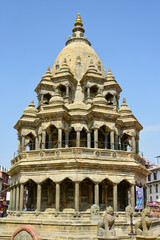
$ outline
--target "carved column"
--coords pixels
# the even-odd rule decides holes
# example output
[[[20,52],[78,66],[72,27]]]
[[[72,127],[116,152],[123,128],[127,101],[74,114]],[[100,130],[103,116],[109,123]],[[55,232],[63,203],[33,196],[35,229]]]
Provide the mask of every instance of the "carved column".
[[[94,187],[95,185],[95,204],[99,205],[99,183],[95,183]]]
[[[12,206],[13,194],[13,189],[11,187],[10,192],[10,199],[9,210],[12,210]]]
[[[76,147],[80,147],[80,130],[76,130]]]
[[[56,183],[56,212],[59,212],[60,210],[60,183]]]
[[[90,98],[90,87],[87,87],[87,97]]]
[[[67,130],[65,133],[65,147],[67,148],[69,145],[69,132]]]
[[[22,136],[22,151],[25,151],[25,136]]]
[[[41,184],[38,184],[37,187],[37,211],[40,211],[41,209]]]
[[[143,207],[144,209],[147,205],[147,189],[144,185],[143,190]]]
[[[90,131],[87,131],[87,148],[91,148],[91,135]]]
[[[35,139],[35,149],[38,150],[39,150],[39,145],[38,138],[38,134]]]
[[[134,210],[135,208],[135,187],[133,184],[131,187],[131,205],[133,208]]]
[[[96,127],[94,130],[94,148],[98,148],[98,129]]]
[[[24,186],[22,183],[20,186],[20,211],[23,211],[24,199]]]
[[[62,146],[62,128],[58,128],[58,148],[61,148]]]
[[[132,151],[135,152],[136,148],[135,140],[135,136],[132,136]]]
[[[52,133],[49,133],[49,137],[48,142],[49,140],[48,146],[50,150],[52,147]]]
[[[20,196],[20,192],[19,185],[17,185],[16,192],[16,211],[20,210],[19,209],[19,204]]]
[[[42,132],[42,149],[45,149],[46,137],[46,131],[44,129]]]
[[[105,149],[108,149],[108,134],[106,134],[105,137],[105,141],[104,145]]]
[[[16,189],[14,185],[13,189],[13,193],[12,204],[12,210],[15,211],[16,199]]]
[[[42,147],[41,141],[42,139],[42,137],[40,133],[38,136],[39,149],[43,148]]]
[[[69,97],[69,86],[67,84],[66,89],[66,97]]]
[[[117,199],[118,197],[117,192],[118,194],[117,189],[117,184],[114,184],[113,189],[113,203],[114,211],[117,212]]]
[[[111,131],[110,137],[111,145],[111,149],[115,150],[114,149],[114,131]]]
[[[21,150],[21,137],[18,136],[18,153],[21,152],[22,148]]]
[[[79,212],[79,182],[75,182],[75,212]]]

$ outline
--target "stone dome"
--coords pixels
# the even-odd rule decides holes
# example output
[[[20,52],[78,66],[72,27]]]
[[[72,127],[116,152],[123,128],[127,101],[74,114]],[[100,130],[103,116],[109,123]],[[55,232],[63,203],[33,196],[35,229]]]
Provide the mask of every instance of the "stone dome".
[[[64,61],[64,57],[66,59],[68,66],[74,76],[76,80],[80,80],[86,72],[90,64],[91,60],[93,61],[97,69],[102,74],[102,78],[103,77],[107,76],[103,65],[100,59],[96,53],[90,45],[91,45],[87,38],[84,37],[84,28],[82,28],[83,24],[82,23],[78,26],[79,22],[77,21],[75,24],[75,29],[74,27],[72,31],[73,33],[72,37],[69,37],[68,42],[67,40],[66,45],[59,54],[56,59],[53,66],[52,71],[53,76],[54,76],[56,71],[60,68]]]
[[[35,115],[38,111],[36,107],[35,109],[34,101],[32,100],[28,107],[24,110],[24,113],[35,113]]]
[[[58,104],[64,104],[64,100],[63,99],[58,92],[55,92],[52,98],[50,99],[49,104],[53,104],[51,105]]]

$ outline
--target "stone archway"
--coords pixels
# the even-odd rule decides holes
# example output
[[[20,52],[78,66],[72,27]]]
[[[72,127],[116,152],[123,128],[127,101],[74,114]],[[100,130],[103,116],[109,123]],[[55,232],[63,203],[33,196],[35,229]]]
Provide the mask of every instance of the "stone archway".
[[[125,207],[129,204],[129,193],[130,185],[128,181],[124,180],[122,181],[118,184],[118,211],[125,211]]]
[[[36,227],[34,227],[30,225],[25,225],[23,226],[22,226],[15,231],[12,236],[11,240],[25,240],[23,239],[28,240],[42,240],[41,236],[39,234],[35,228]]]

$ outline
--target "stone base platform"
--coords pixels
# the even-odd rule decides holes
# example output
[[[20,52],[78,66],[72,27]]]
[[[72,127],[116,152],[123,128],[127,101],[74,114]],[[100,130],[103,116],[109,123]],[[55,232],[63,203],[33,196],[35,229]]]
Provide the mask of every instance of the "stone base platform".
[[[66,215],[62,217],[57,215],[56,218],[54,214],[51,218],[46,218],[39,215],[24,214],[24,215],[15,216],[17,215],[8,216],[4,218],[0,218],[0,240],[10,240],[12,235],[16,229],[24,225],[30,225],[34,226],[39,233],[43,240],[97,240],[97,224],[88,217],[75,215],[72,219]],[[121,219],[118,218],[115,223],[115,228],[118,239],[123,240],[127,240],[132,239],[128,235],[130,228],[129,222],[127,222],[121,218]],[[160,226],[160,221],[156,228]]]

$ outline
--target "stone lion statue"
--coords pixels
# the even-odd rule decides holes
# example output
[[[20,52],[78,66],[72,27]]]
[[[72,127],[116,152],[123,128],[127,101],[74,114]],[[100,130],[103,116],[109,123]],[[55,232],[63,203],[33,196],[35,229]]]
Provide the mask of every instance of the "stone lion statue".
[[[114,212],[113,208],[110,206],[106,208],[105,216],[104,214],[103,220],[100,220],[97,225],[98,228],[97,233],[98,236],[115,236],[114,222],[115,221]]]
[[[145,236],[152,235],[151,226],[152,224],[151,213],[149,209],[145,208],[146,209],[143,209],[141,216],[141,220],[136,223],[135,226],[135,230],[137,235],[143,235]]]
[[[134,208],[130,205],[128,205],[125,209],[125,214],[126,218],[129,218],[132,213],[133,216],[134,212]]]

